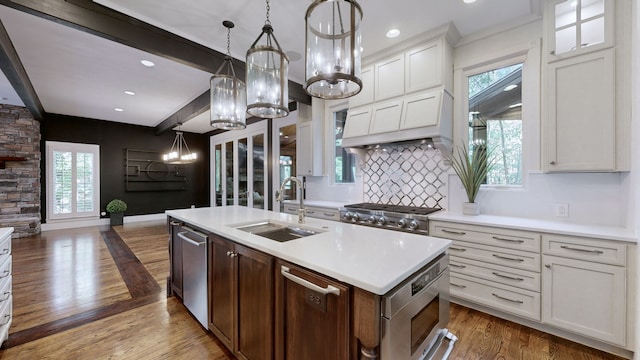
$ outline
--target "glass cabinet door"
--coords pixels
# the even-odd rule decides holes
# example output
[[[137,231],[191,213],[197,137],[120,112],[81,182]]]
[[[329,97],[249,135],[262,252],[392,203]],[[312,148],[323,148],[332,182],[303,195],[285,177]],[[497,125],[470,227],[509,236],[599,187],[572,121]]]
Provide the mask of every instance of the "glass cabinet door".
[[[558,1],[551,7],[549,16],[554,19],[550,22],[551,30],[550,39],[552,43],[551,49],[551,55],[567,55],[597,45],[612,45],[613,41],[613,0],[565,0],[563,1]]]

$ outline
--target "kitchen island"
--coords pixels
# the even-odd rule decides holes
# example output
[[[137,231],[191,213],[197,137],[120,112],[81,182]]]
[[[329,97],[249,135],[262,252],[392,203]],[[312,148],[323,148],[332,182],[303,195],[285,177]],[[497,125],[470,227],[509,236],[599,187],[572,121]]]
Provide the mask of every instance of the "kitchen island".
[[[242,230],[243,226],[263,222],[297,225],[297,216],[246,207],[230,206],[225,207],[172,210],[166,212],[172,225],[172,244],[177,228],[186,226],[208,236],[209,329],[239,358],[255,359],[274,358],[281,359],[292,358],[284,355],[294,353],[303,356],[303,352],[292,350],[291,336],[306,336],[304,351],[331,351],[331,347],[338,346],[337,352],[326,353],[328,358],[357,359],[359,352],[367,354],[365,358],[376,359],[381,337],[380,330],[380,298],[444,253],[451,244],[449,240],[310,218],[299,227],[317,232],[313,235],[285,242],[279,242]],[[284,279],[291,274],[313,284],[303,297],[316,307],[323,316],[316,314],[311,316],[303,335],[297,331],[295,319],[309,314],[290,315],[291,311],[303,311],[289,297],[296,292]],[[171,269],[171,285],[182,285],[181,270]],[[187,268],[190,264],[177,261],[178,249],[172,249],[172,265]],[[250,349],[257,343],[261,343],[260,350]],[[174,292],[181,296],[181,289],[174,287]],[[252,300],[259,299],[256,304],[250,305]]]

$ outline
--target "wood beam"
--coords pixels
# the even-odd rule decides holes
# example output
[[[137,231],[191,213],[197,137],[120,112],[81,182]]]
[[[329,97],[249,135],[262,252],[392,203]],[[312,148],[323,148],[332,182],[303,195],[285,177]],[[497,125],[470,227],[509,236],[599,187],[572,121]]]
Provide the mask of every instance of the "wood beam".
[[[96,3],[90,0],[0,0],[0,4],[49,20],[113,41],[214,74],[223,61],[226,54],[221,53],[157,27],[151,25]],[[192,118],[200,113],[187,114],[189,108],[202,112],[202,107],[192,105],[200,104],[203,98],[208,98],[208,90],[195,99],[189,104],[166,119],[156,127],[156,134],[161,133],[175,126],[181,118],[183,122]],[[301,84],[289,80],[289,99],[311,105],[311,98],[303,88]],[[237,60],[234,63],[234,69],[239,78],[244,80],[245,74],[245,63]]]
[[[35,120],[40,121],[44,118],[45,112],[43,107],[16,51],[2,22],[0,20],[0,67],[12,86]],[[0,168],[4,168],[4,163],[3,161]]]

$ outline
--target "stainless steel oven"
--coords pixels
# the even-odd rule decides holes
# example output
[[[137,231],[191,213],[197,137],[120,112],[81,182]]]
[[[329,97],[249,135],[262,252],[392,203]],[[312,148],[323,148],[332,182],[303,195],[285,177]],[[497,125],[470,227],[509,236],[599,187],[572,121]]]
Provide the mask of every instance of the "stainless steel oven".
[[[443,254],[431,262],[411,277],[384,296],[382,300],[382,336],[380,348],[380,360],[418,360],[431,358],[448,332],[446,326],[449,320],[449,254]]]

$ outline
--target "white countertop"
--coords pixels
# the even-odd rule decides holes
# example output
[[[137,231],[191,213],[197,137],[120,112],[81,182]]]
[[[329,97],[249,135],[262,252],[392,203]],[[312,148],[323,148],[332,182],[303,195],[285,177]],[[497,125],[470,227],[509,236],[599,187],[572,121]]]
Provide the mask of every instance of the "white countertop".
[[[378,295],[383,295],[435,258],[449,247],[451,241],[438,238],[319,219],[307,218],[302,227],[317,229],[326,232],[282,243],[238,230],[234,226],[267,220],[297,224],[297,216],[288,214],[238,206],[167,210],[167,215],[183,221],[252,248],[307,268]]]
[[[429,219],[433,221],[443,221],[461,223],[474,225],[497,226],[505,228],[524,230],[548,233],[568,235],[637,243],[638,241],[637,235],[628,229],[618,227],[596,226],[565,223],[541,220],[511,217],[484,215],[469,215],[457,214],[441,211],[429,215]]]
[[[13,227],[7,227],[5,228],[0,228],[0,240],[5,239],[5,237],[9,236],[13,233],[14,229]]]

